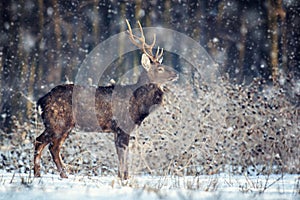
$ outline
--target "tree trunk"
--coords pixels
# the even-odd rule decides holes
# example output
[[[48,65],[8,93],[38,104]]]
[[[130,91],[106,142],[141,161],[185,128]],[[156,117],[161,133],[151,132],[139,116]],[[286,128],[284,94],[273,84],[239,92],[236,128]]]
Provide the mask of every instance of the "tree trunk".
[[[268,29],[271,47],[270,54],[270,62],[272,74],[272,78],[274,84],[275,83],[278,81],[279,70],[278,61],[278,55],[279,51],[278,44],[278,28],[277,19],[276,8],[274,4],[273,0],[268,0],[267,4],[268,8]]]

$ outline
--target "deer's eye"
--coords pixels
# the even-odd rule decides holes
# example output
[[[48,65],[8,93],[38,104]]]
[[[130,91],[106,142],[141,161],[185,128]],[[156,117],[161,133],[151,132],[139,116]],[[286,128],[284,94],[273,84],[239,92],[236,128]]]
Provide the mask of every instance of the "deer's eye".
[[[158,72],[161,72],[159,73],[164,72],[164,68],[162,67],[158,67]]]

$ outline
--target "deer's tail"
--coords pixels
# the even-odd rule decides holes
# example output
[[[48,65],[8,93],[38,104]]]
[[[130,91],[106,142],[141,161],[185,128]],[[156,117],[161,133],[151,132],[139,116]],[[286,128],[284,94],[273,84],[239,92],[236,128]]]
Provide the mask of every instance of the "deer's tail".
[[[39,106],[40,108],[41,106],[42,110],[43,110],[45,106],[46,102],[46,101],[48,94],[45,95],[38,100],[37,103],[37,110]]]
[[[41,113],[43,119],[44,117],[44,112],[46,108],[46,104],[47,105],[50,94],[48,92],[47,94],[40,98],[37,102],[37,103],[36,107],[38,112]]]

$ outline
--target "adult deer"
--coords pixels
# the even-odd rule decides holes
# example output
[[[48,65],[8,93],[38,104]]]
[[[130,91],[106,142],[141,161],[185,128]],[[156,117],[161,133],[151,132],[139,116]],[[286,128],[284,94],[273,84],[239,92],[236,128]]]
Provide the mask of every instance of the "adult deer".
[[[143,53],[141,61],[144,71],[140,76],[136,84],[123,86],[119,85],[115,85],[104,87],[98,87],[93,89],[97,92],[94,93],[95,99],[94,105],[87,105],[95,108],[97,122],[102,132],[110,132],[114,133],[115,145],[119,162],[118,176],[122,179],[128,179],[128,164],[127,157],[130,132],[146,118],[152,110],[153,106],[161,104],[164,92],[161,88],[161,84],[173,81],[177,78],[177,74],[172,68],[162,65],[160,61],[163,55],[163,49],[158,48],[154,56],[153,49],[155,45],[155,34],[152,44],[147,44],[145,38],[141,24],[138,22],[140,32],[141,36],[139,37],[133,34],[131,27],[126,19],[128,30],[129,38],[134,45],[141,49]],[[40,161],[43,149],[49,144],[49,149],[58,170],[61,178],[67,178],[66,170],[60,155],[60,149],[62,145],[72,129],[77,125],[85,123],[86,113],[81,115],[79,107],[72,104],[76,97],[76,101],[82,101],[80,95],[73,95],[75,90],[79,88],[83,91],[90,89],[88,88],[71,84],[57,86],[38,100],[37,104],[41,107],[42,113],[41,114],[45,129],[41,135],[37,137],[35,142],[34,165],[34,177],[40,177]],[[121,104],[127,105],[114,110],[115,105]],[[114,116],[125,116],[123,120]],[[74,111],[79,112],[79,115],[74,115]]]

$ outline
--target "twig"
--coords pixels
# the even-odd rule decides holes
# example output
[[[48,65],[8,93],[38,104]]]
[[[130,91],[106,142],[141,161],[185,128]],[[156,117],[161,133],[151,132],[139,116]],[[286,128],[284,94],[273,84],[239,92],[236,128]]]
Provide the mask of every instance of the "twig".
[[[21,95],[22,96],[28,101],[33,104],[36,105],[36,102],[29,97],[25,95],[22,91],[19,91],[19,92]]]
[[[11,185],[13,181],[15,176],[15,172],[14,171],[12,178],[10,182]]]
[[[269,188],[274,185],[274,184],[282,179],[283,179],[284,175],[283,173],[281,176],[274,181],[268,185],[265,185],[264,190],[263,188],[263,192]],[[268,175],[268,177],[269,177],[269,176]],[[267,182],[266,181],[266,183],[267,183]]]

